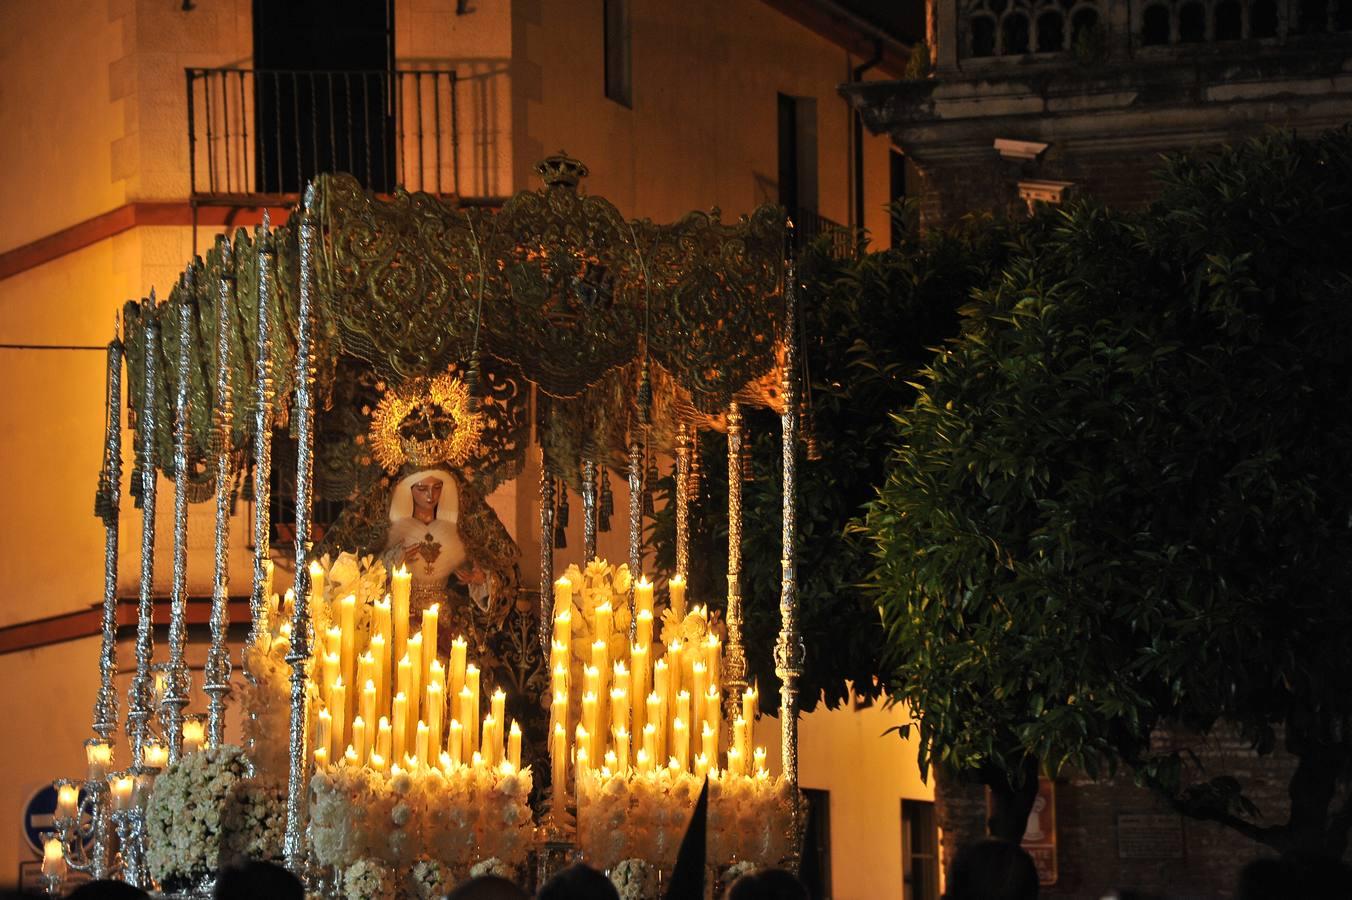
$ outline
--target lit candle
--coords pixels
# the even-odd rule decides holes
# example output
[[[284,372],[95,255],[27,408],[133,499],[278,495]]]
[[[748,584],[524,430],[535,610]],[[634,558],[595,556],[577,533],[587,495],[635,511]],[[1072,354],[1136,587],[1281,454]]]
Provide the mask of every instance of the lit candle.
[[[387,597],[383,603],[374,604],[376,620],[368,647],[368,651],[375,660],[373,678],[377,687],[377,701],[383,709],[390,703],[390,687],[394,661],[391,654],[392,640],[392,626],[390,620],[390,605]]]
[[[764,747],[756,747],[754,753],[754,760],[756,773],[757,777],[764,777],[763,773],[768,774],[766,767],[766,751]]]
[[[378,756],[388,763],[391,756],[393,744],[392,731],[389,720],[381,715],[377,726],[376,743],[376,750],[371,754],[373,767],[375,766],[374,759]]]
[[[583,696],[581,710],[582,724],[589,735],[598,735],[598,704],[596,694],[588,692]]]
[[[589,766],[589,754],[587,748],[583,746],[579,746],[576,751],[575,756],[575,779],[577,787],[577,791],[580,796],[580,789]]]
[[[355,630],[356,596],[349,594],[339,601],[339,623],[341,630],[341,674],[345,683],[352,684],[356,675]],[[345,706],[334,703],[333,706],[339,720],[347,720],[351,717]]]
[[[392,574],[390,588],[392,608],[391,615],[393,627],[393,644],[392,651],[396,659],[402,658],[407,651],[409,620],[409,600],[411,588],[411,574],[405,565],[401,564]]]
[[[686,613],[686,583],[682,574],[674,574],[669,580],[670,608],[678,622],[684,620]]]
[[[721,686],[721,643],[717,634],[710,632],[703,646],[710,686]]]
[[[148,767],[161,769],[168,765],[168,750],[166,746],[158,742],[150,742],[143,747],[143,764]]]
[[[664,746],[662,736],[665,731],[665,723],[663,707],[663,703],[657,692],[652,692],[646,700],[647,715],[644,730],[645,740],[650,728],[653,730],[655,742],[649,752],[656,765],[656,760],[661,759]]]
[[[474,723],[477,719],[477,711],[472,694],[468,685],[461,689],[459,697],[459,713],[458,718],[461,723]],[[463,745],[460,756],[457,760],[468,760],[476,748],[473,743],[474,733],[473,727],[465,725],[461,741]]]
[[[483,717],[481,744],[480,752],[486,764],[491,767],[497,764],[500,743],[496,738],[495,732],[497,721],[491,712]]]
[[[369,753],[366,719],[359,715],[354,718],[352,725],[352,738],[349,746],[354,752],[354,756],[358,761],[365,760]]]
[[[508,776],[514,774],[516,770],[516,768],[509,759],[503,759],[499,766],[499,771],[501,775]]]
[[[683,718],[677,716],[673,719],[672,728],[673,754],[679,765],[680,770],[684,771],[688,769],[690,745],[688,729]]]
[[[358,657],[356,681],[352,683],[363,688],[369,682],[374,682],[378,676],[374,655],[368,650]],[[349,704],[352,708],[353,715],[360,712],[360,704],[363,699],[361,693],[353,693],[349,700]]]
[[[646,575],[642,575],[634,585],[635,611],[640,614],[645,611],[651,614],[653,607],[653,585]]]
[[[642,734],[643,745],[638,755],[638,759],[640,771],[647,771],[644,762],[650,768],[657,752],[657,730],[654,724],[650,722],[644,726]]]
[[[43,845],[44,851],[41,866],[42,875],[54,878],[59,878],[65,874],[65,863],[61,839],[54,836],[44,840]]]
[[[394,697],[392,715],[392,760],[398,761],[403,759],[408,749],[408,700],[406,695],[401,692]]]
[[[555,695],[568,693],[568,680],[566,668],[561,664],[555,666],[551,673],[551,693]]]
[[[332,707],[335,712],[332,721],[332,753],[336,756],[340,748],[344,748],[349,743],[346,726],[349,720],[345,712],[347,691],[346,684],[341,677],[335,682],[331,694],[333,703]]]
[[[442,683],[434,681],[427,686],[425,705],[425,711],[429,733],[429,747],[439,748],[441,745],[442,727],[445,705]]]
[[[465,687],[465,653],[466,647],[465,636],[463,634],[450,643],[450,693],[445,696],[454,697],[460,696],[460,689]]]
[[[439,756],[439,766],[443,773],[450,774],[456,766],[449,754],[443,751]]]
[[[743,758],[740,750],[736,746],[729,749],[727,756],[727,770],[729,775],[735,776],[739,776],[743,774]]]
[[[660,659],[653,665],[654,677],[653,691],[664,704],[671,698],[670,686],[670,667],[665,659]],[[664,724],[659,721],[659,725]]]
[[[553,699],[551,705],[550,726],[551,730],[555,724],[561,724],[567,727],[568,703],[568,697],[566,693],[561,691],[556,691],[553,695]]]
[[[190,754],[200,750],[205,740],[205,729],[204,724],[200,719],[190,718],[183,721],[182,726],[183,754]]]
[[[605,753],[604,760],[604,774],[609,775],[619,771],[619,762],[618,757],[614,750],[609,750]]]
[[[129,774],[118,774],[111,779],[111,790],[115,810],[128,810],[131,806],[132,795],[134,784],[134,777]]]
[[[469,746],[474,750],[479,750],[479,723],[478,712],[480,708],[480,672],[477,666],[470,664],[466,668],[466,687],[470,690],[472,714],[466,720],[467,733],[469,737]]]
[[[712,729],[714,736],[714,744],[716,748],[720,742],[722,717],[721,710],[721,694],[716,687],[710,686],[705,701],[705,707],[707,715],[706,722]],[[712,765],[717,769],[717,753],[710,757]]]
[[[627,730],[629,719],[628,691],[622,687],[616,687],[610,691],[610,707],[611,717],[610,726],[613,733],[621,730]]]
[[[591,657],[591,668],[597,669],[598,675],[604,678],[608,674],[609,668],[609,661],[608,644],[606,640],[599,639],[594,641],[591,648],[592,652]],[[598,685],[599,688],[604,685]]]
[[[429,760],[430,734],[430,730],[427,724],[420,720],[416,726],[416,731],[415,746],[417,759],[421,761]]]
[[[425,685],[430,678],[430,669],[432,662],[436,660],[438,645],[437,633],[439,617],[439,604],[432,604],[422,613],[421,628],[422,651],[423,657],[423,682]]]
[[[324,600],[325,594],[325,571],[316,559],[310,563],[309,568],[311,579],[311,586],[310,601],[312,610],[317,609]]]
[[[321,699],[328,706],[332,707],[332,687],[335,681],[340,677],[341,667],[341,658],[339,652],[324,652],[322,659]]]
[[[652,757],[645,749],[641,748],[636,752],[636,767],[641,774],[649,774],[652,770]]]
[[[314,751],[313,756],[316,769],[324,769],[328,764],[328,749],[325,747],[317,747]]]
[[[733,729],[733,749],[735,749],[743,762],[747,761],[749,749],[748,724],[744,717],[738,716],[734,722]]]
[[[313,742],[317,754],[322,749],[327,756],[332,736],[332,716],[328,709],[320,709],[317,719],[316,735]]]
[[[683,768],[688,767],[691,735],[690,728],[690,696],[688,692],[683,690],[677,696],[673,713],[672,739],[675,745],[668,753],[676,755],[681,759]],[[674,726],[677,720],[681,721],[685,726],[684,730],[679,737]],[[685,755],[681,757],[682,744],[684,744]]]
[[[651,645],[653,636],[654,622],[653,614],[651,610],[643,610],[637,613],[636,636],[637,643],[642,646],[647,647]]]
[[[491,711],[494,718],[500,725],[505,723],[505,693],[501,688],[497,688],[492,695],[491,700]]]
[[[612,622],[613,610],[610,602],[608,599],[595,607],[594,612],[595,629],[594,633],[600,641],[608,642],[612,629]]]
[[[697,779],[701,781],[708,775],[709,767],[709,757],[704,754],[700,754],[695,757],[695,775]]]
[[[631,657],[630,696],[635,699],[632,705],[632,732],[637,735],[641,733],[645,720],[645,702],[649,690],[648,679],[650,671],[648,663],[649,659],[649,650],[648,645],[631,645]]]
[[[669,686],[667,696],[669,700],[674,699],[684,686],[685,662],[685,646],[679,639],[669,643],[665,659],[668,667]]]
[[[473,768],[478,769],[482,767],[484,763],[483,755],[477,751],[472,754],[471,765]]]
[[[387,653],[391,649],[393,636],[391,600],[388,594],[383,598],[372,603],[372,611],[371,642],[374,643],[376,637],[380,638],[381,642]],[[380,654],[376,654],[378,660]]]
[[[707,719],[708,714],[703,706],[707,696],[708,680],[707,666],[701,661],[696,661],[692,667],[693,682],[691,691],[692,711],[692,721],[697,729]]]
[[[458,719],[452,718],[448,726],[447,747],[447,754],[453,765],[460,766],[462,758],[463,727]]]
[[[98,738],[91,738],[85,742],[86,758],[89,780],[96,781],[101,781],[106,778],[112,757],[112,748],[110,744]]]
[[[591,738],[589,732],[581,722],[577,727],[575,734],[575,739],[576,755],[580,758],[585,754],[589,755],[591,744]]]
[[[412,674],[412,662],[406,652],[400,659],[396,668],[396,676],[394,690],[396,694],[402,693],[407,697],[411,691],[413,683]]]
[[[743,703],[742,716],[748,724],[752,723],[756,720],[758,711],[758,689],[754,686],[747,687],[743,695]]]
[[[423,639],[420,633],[409,637],[407,644],[407,652],[411,665],[411,690],[408,694],[409,713],[407,746],[412,747],[414,735],[414,728],[420,714],[419,708],[424,684]]]
[[[568,645],[571,641],[571,617],[572,585],[570,580],[566,577],[560,577],[554,584],[555,638]],[[560,634],[560,624],[562,620],[564,632]]]
[[[567,756],[567,740],[565,727],[561,724],[555,724],[551,736],[551,759],[552,767],[551,772],[555,804],[562,804],[566,790]],[[556,808],[562,810],[561,805]]]
[[[78,808],[79,789],[75,784],[68,782],[62,782],[58,789],[58,797],[56,815],[56,819],[72,819],[76,816]]]
[[[707,760],[716,760],[718,751],[717,742],[717,730],[707,721],[703,724],[702,731],[702,736],[701,755]]]
[[[620,764],[618,771],[622,772],[628,769],[630,757],[630,733],[626,727],[620,726],[615,731],[615,737],[617,750],[616,754]]]
[[[363,688],[361,702],[361,718],[373,728],[377,720],[378,688],[374,682],[368,681]],[[363,758],[369,754],[369,746],[358,746],[358,750],[363,754]]]
[[[372,753],[370,760],[370,767],[377,772],[384,772],[388,764],[387,757],[379,753]]]
[[[521,765],[521,754],[522,732],[516,720],[513,720],[508,733],[508,759],[514,768],[519,770]]]
[[[345,751],[343,760],[344,764],[350,767],[356,767],[362,764],[362,760],[358,754],[357,750],[350,744]]]

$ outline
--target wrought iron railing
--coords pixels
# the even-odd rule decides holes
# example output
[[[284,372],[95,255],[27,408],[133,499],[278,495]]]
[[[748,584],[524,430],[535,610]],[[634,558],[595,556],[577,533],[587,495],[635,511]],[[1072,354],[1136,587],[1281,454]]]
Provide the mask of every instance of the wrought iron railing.
[[[296,194],[315,175],[342,170],[355,176],[370,190],[389,193],[396,186],[438,194],[458,193],[457,77],[454,70],[337,71],[269,70],[242,68],[187,68],[186,75],[190,191],[196,203],[237,202],[244,196]]]
[[[823,236],[827,239],[831,257],[839,259],[849,258],[857,253],[856,235],[847,227],[806,208],[798,208],[791,213],[795,226],[795,239],[800,247],[805,247]]]

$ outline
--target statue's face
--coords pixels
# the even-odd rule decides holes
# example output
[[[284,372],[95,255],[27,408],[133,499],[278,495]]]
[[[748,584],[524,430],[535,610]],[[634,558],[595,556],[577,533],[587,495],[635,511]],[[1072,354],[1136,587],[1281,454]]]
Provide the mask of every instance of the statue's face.
[[[415,513],[429,514],[436,509],[441,497],[443,486],[441,479],[429,476],[411,486],[414,509]]]

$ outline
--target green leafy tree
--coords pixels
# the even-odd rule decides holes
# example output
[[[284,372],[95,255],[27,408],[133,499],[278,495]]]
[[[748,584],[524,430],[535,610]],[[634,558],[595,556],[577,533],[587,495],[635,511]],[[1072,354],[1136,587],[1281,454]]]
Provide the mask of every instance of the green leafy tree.
[[[885,485],[867,517],[877,556],[874,579],[884,611],[890,689],[917,709],[925,760],[1020,785],[1040,763],[1053,773],[1069,765],[1095,776],[1122,763],[1189,815],[1222,823],[1282,852],[1342,853],[1352,819],[1352,691],[1352,335],[1352,131],[1344,129],[1308,142],[1278,134],[1215,154],[1174,159],[1164,168],[1162,197],[1146,213],[1124,216],[1087,203],[1041,217],[1023,233],[1001,276],[966,308],[964,336],[947,344],[919,378],[920,395],[902,415]],[[1182,749],[1161,743],[1161,730],[1179,725],[1203,735],[1224,723],[1235,728],[1263,755],[1282,745],[1296,758],[1288,818],[1253,806],[1232,774],[1205,770]]]
[[[876,494],[894,430],[888,414],[914,399],[913,376],[932,355],[929,349],[957,332],[959,306],[975,285],[989,281],[1005,254],[1009,226],[976,217],[948,231],[909,236],[899,247],[846,259],[832,259],[818,246],[801,263],[803,336],[810,388],[810,427],[815,460],[799,451],[799,600],[806,655],[801,697],[804,709],[812,710],[822,697],[832,709],[847,697],[846,679],[861,696],[876,697],[882,685],[879,663],[883,637],[876,602],[863,584],[872,565],[870,544],[852,525]],[[772,652],[780,626],[781,538],[781,455],[779,418],[766,411],[746,411],[751,476],[744,486],[743,583],[745,630],[751,678],[758,680],[767,699],[778,695]],[[695,599],[722,610],[726,601],[727,519],[727,443],[720,434],[701,435],[700,494],[692,509],[691,591]],[[659,511],[652,531],[660,567],[670,570],[674,563],[674,505],[668,502]],[[659,485],[669,501],[673,486],[670,476]]]

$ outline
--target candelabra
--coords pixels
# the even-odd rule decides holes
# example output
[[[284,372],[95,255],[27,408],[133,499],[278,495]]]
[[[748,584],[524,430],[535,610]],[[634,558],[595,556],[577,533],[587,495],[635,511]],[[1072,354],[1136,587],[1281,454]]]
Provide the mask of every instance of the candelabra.
[[[71,779],[59,779],[55,783],[58,793],[58,806],[53,822],[54,828],[53,837],[59,841],[60,851],[66,867],[95,879],[102,879],[116,874],[117,867],[113,859],[111,824],[109,817],[109,787],[105,780],[91,778],[82,782]],[[88,846],[85,841],[83,826],[87,818],[92,841]],[[44,860],[44,877],[48,868],[46,854]],[[58,871],[57,878],[59,888],[60,876]]]

